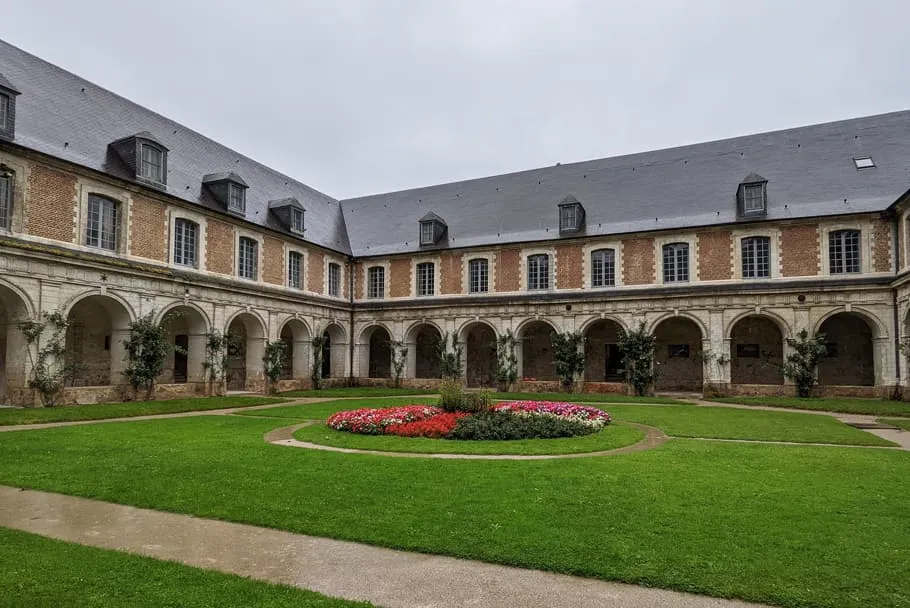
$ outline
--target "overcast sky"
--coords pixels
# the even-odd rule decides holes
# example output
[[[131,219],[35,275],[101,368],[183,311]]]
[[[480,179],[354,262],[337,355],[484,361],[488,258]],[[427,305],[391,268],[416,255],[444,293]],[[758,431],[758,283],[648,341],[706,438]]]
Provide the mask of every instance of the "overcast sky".
[[[787,127],[910,108],[910,3],[896,0],[666,1],[403,0],[241,1],[160,0],[130,3],[94,0],[30,1],[4,4],[1,38],[169,117],[338,198],[342,198],[677,145]]]

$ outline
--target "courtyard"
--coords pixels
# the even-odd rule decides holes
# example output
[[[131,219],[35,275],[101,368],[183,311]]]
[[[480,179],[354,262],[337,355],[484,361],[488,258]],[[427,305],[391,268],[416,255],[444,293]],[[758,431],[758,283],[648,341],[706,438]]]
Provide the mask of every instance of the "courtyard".
[[[533,460],[486,460],[395,457],[394,453],[434,451],[425,438],[342,435],[323,426],[332,413],[360,408],[436,402],[434,396],[384,397],[372,396],[346,399],[296,398],[283,404],[238,402],[243,409],[181,414],[174,418],[93,423],[0,433],[0,484],[331,539],[745,601],[788,607],[910,606],[910,516],[904,507],[910,486],[910,455],[885,439],[823,414],[687,404],[664,398],[662,403],[600,402],[615,421],[596,436],[525,442],[576,442],[595,437],[609,449],[641,441],[639,425],[659,429],[667,441],[646,450],[611,455]],[[131,605],[202,605],[217,596],[220,605],[355,605],[294,590],[129,555],[62,543],[4,528],[4,561],[20,565],[4,569],[0,585],[16,591],[16,605],[119,605],[126,596]],[[266,443],[266,434],[305,423],[293,437],[321,445],[388,451],[394,455],[349,454]],[[906,409],[887,416],[899,426],[909,418]],[[56,574],[51,585],[38,584],[51,564]],[[525,445],[512,451],[541,454],[540,446]],[[889,414],[892,402],[873,402]]]

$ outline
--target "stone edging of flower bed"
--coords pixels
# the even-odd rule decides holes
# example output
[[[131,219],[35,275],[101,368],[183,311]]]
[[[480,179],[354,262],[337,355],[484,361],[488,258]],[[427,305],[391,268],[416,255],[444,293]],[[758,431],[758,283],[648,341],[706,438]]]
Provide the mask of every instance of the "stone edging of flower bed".
[[[307,421],[302,423],[273,430],[263,436],[266,442],[275,445],[353,454],[363,454],[407,458],[463,459],[478,460],[541,460],[579,458],[618,455],[637,452],[655,448],[666,442],[670,438],[657,428],[632,422],[623,422],[623,424],[645,431],[645,438],[634,444],[610,450],[578,453],[547,455],[533,455],[429,453],[396,452],[336,447],[301,441],[294,438],[293,433],[302,428],[322,421]]]

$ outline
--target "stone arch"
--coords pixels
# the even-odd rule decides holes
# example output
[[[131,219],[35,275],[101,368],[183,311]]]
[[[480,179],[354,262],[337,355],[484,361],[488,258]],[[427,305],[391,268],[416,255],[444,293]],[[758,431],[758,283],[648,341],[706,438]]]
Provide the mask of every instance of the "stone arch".
[[[0,403],[11,403],[20,401],[15,393],[19,389],[24,389],[27,385],[29,369],[27,357],[25,353],[28,346],[20,329],[20,323],[34,318],[31,302],[22,292],[5,281],[0,281]]]
[[[783,367],[784,359],[784,334],[778,319],[762,314],[752,314],[740,315],[729,328],[730,344],[730,371],[732,384],[780,385],[784,383]]]
[[[623,332],[627,331],[628,328],[626,323],[622,319],[617,316],[606,314],[604,315],[598,315],[590,317],[578,326],[578,331],[583,335],[587,332],[590,327],[602,321],[611,321],[618,325]]]
[[[887,326],[873,313],[867,310],[853,306],[848,311],[843,307],[831,310],[820,317],[816,323],[813,335],[820,333],[822,325],[830,318],[840,314],[851,314],[863,319],[871,331],[874,339],[882,338],[888,336]]]
[[[440,364],[436,349],[444,334],[435,323],[427,322],[421,322],[413,324],[406,334],[406,345],[408,349],[407,364],[407,376],[412,378],[429,379],[436,379],[441,377]]]
[[[625,330],[621,324],[614,319],[598,318],[583,326],[585,357],[585,366],[584,379],[588,382],[621,382],[623,378],[623,365],[622,354],[619,348],[619,341]]]
[[[320,334],[326,339],[322,349],[322,367],[321,374],[323,378],[343,378],[345,375],[345,371],[347,356],[347,335],[343,327],[336,323],[332,322],[327,325]]]
[[[789,323],[781,316],[775,313],[766,310],[762,310],[757,313],[754,310],[742,312],[734,317],[727,325],[724,336],[728,340],[732,339],[733,330],[740,321],[746,318],[755,316],[767,319],[775,324],[783,339],[793,336],[792,335],[792,330]]]
[[[168,333],[170,344],[181,348],[179,353],[177,349],[170,350],[158,382],[163,383],[198,383],[205,382],[206,371],[204,365],[206,352],[206,337],[210,330],[209,319],[203,310],[195,305],[178,303],[165,308],[159,316],[158,324],[164,326]]]
[[[652,334],[656,334],[658,326],[670,319],[685,319],[690,321],[696,325],[702,337],[710,335],[709,329],[704,321],[696,315],[685,312],[680,312],[678,313],[667,313],[653,320],[648,327],[648,332]]]
[[[659,390],[701,392],[703,385],[703,341],[705,334],[700,323],[688,315],[666,316],[654,325],[652,332],[656,339],[655,352],[655,388]]]
[[[496,382],[496,349],[497,333],[491,324],[483,321],[471,321],[462,326],[459,332],[459,343],[464,344],[465,372],[466,383],[470,387],[487,387],[494,386]]]
[[[541,319],[526,321],[519,325],[517,336],[520,343],[519,366],[519,374],[522,379],[531,379],[541,381],[554,381],[558,379],[555,369],[554,350],[551,337],[553,332],[557,331],[554,325],[546,320]]]
[[[391,333],[386,326],[380,323],[374,323],[363,329],[360,335],[359,345],[360,351],[360,375],[369,378],[391,378],[392,339]]]
[[[279,332],[279,339],[286,344],[285,361],[282,372],[282,379],[299,379],[308,377],[310,361],[310,352],[312,348],[310,329],[304,321],[298,318],[291,317],[283,323]]]
[[[877,329],[873,320],[872,324],[867,316],[854,311],[849,312],[839,311],[824,317],[818,325],[816,334],[824,334],[828,345],[828,353],[819,360],[818,375],[819,384],[823,386],[874,386],[876,378],[876,347]]]
[[[67,330],[65,362],[74,369],[70,380],[73,386],[105,386],[125,383],[123,372],[126,368],[126,351],[123,343],[128,337],[130,324],[135,318],[129,305],[121,297],[95,292],[90,292],[72,301],[67,309],[66,317],[70,324]]]
[[[264,380],[263,357],[267,336],[265,324],[259,315],[251,312],[239,312],[229,319],[225,333],[228,337],[228,351],[227,386],[228,390],[238,390],[256,391],[264,389]]]

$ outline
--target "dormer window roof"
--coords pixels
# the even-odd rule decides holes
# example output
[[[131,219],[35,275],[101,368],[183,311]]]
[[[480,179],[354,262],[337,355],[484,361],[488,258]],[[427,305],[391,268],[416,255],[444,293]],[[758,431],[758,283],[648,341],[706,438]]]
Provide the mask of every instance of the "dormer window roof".
[[[246,213],[246,201],[245,196],[248,185],[239,175],[233,172],[222,172],[207,175],[203,177],[203,185],[207,187],[215,199],[225,207],[227,211],[244,217]]]
[[[167,182],[167,158],[168,148],[149,132],[143,131],[111,143],[110,145],[131,172],[137,181],[163,190]]]
[[[295,198],[286,198],[284,199],[269,201],[269,209],[274,213],[290,232],[299,235],[303,235],[305,231],[305,227],[304,218],[305,210],[302,204]]]
[[[0,139],[6,139],[10,140],[14,139],[15,131],[15,113],[16,97],[21,93],[0,73]]]
[[[447,230],[447,226],[443,219],[434,213],[428,213],[419,220],[419,242],[420,246],[429,246],[436,245],[445,234]]]
[[[737,197],[738,216],[741,218],[765,217],[767,210],[767,179],[755,173],[749,173],[738,186]]]
[[[580,232],[584,227],[585,215],[585,211],[582,205],[575,197],[570,195],[565,198],[558,206],[559,230],[560,234],[575,233]]]

